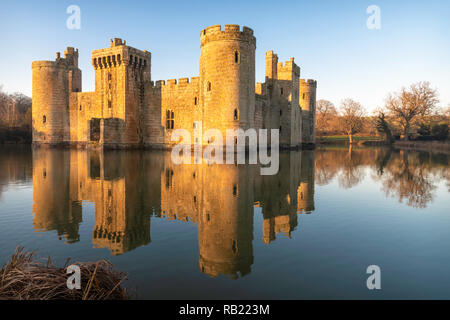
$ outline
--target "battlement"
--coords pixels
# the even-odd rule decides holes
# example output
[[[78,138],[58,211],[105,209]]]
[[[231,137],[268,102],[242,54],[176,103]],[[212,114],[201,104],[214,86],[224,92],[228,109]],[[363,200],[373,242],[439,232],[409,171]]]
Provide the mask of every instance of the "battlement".
[[[95,50],[92,53],[92,64],[95,69],[99,69],[115,67],[120,66],[123,64],[129,66],[146,69],[150,66],[151,58],[151,53],[145,50],[140,50],[126,45],[126,42],[119,38],[115,38],[110,40],[111,47],[107,48]]]
[[[300,79],[300,85],[302,86],[306,86],[317,87],[317,81],[312,79]]]
[[[56,59],[53,61],[33,61],[32,64],[32,68],[41,68],[39,67],[55,68],[78,67],[78,55],[79,57],[78,49],[76,49],[72,47],[67,47],[65,51],[64,52],[64,58],[61,57],[61,53],[60,52],[56,52]]]
[[[126,45],[126,41],[125,41],[120,38],[113,38],[115,39],[110,39],[110,41],[111,47],[115,47],[119,46]]]
[[[181,78],[177,79],[161,80],[156,81],[155,84],[156,87],[172,87],[179,86],[194,85],[198,85],[199,83],[199,77],[192,77],[190,78]]]
[[[297,74],[301,73],[300,72],[300,67],[296,65],[292,56],[289,61],[282,62],[278,62],[277,65],[278,71],[281,72],[291,72],[291,71]]]
[[[256,46],[256,38],[254,37],[254,33],[252,29],[245,26],[242,27],[242,31],[239,25],[227,24],[222,31],[222,25],[217,25],[211,26],[206,28],[201,31],[201,46],[202,46],[211,41],[229,40],[233,40],[244,41],[252,43]]]

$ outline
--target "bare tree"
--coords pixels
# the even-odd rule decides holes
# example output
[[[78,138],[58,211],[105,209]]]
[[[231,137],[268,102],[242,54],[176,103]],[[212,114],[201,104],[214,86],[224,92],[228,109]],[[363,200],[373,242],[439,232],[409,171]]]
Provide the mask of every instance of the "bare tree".
[[[330,120],[334,117],[337,116],[337,112],[335,106],[330,101],[326,100],[318,100],[316,106],[316,127],[319,132],[328,131],[330,126],[329,125]]]
[[[342,131],[349,136],[349,143],[352,144],[353,142],[353,135],[361,131],[363,124],[363,118],[365,111],[361,104],[351,99],[346,99],[342,101],[341,106],[340,115],[341,113],[340,122]]]
[[[418,118],[426,116],[430,114],[436,106],[439,101],[437,97],[437,90],[430,87],[430,82],[419,82],[414,84],[413,84],[408,88],[403,88],[398,92],[389,94],[386,100],[386,104],[385,106],[388,111],[396,120],[402,129],[404,135],[404,139],[407,140],[412,126]]]

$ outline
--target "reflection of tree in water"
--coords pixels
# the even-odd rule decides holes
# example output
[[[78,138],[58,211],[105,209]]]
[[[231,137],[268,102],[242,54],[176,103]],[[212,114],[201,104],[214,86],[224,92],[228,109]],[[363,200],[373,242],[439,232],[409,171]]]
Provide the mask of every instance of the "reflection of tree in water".
[[[316,154],[316,165],[315,178],[318,185],[327,185],[336,177],[341,188],[352,188],[358,185],[365,177],[365,169],[368,167],[373,169],[371,178],[380,183],[385,194],[390,197],[394,197],[410,206],[418,208],[425,208],[433,199],[433,192],[437,188],[436,184],[442,180],[446,181],[450,193],[450,172],[447,154],[436,154],[425,152],[397,151],[387,148],[352,148],[348,149],[340,148],[332,149],[317,149]]]
[[[338,177],[339,186],[346,189],[352,188],[358,184],[363,180],[364,176],[364,169],[362,165],[364,161],[363,162],[364,153],[357,152],[353,152],[351,145],[348,150],[347,156],[343,158],[342,167],[341,171]]]
[[[336,159],[329,155],[334,155],[336,154],[335,150],[326,151],[324,150],[316,150],[316,162],[315,179],[315,183],[320,186],[326,185],[330,183],[336,175],[339,169],[337,165]]]
[[[363,149],[351,147],[347,149],[342,148],[336,149],[320,149],[316,151],[316,163],[315,180],[317,185],[324,185],[328,184],[337,176],[339,185],[343,188],[350,188],[354,187],[362,181],[365,175],[364,167],[367,166],[373,165],[373,160],[379,151],[376,149]]]
[[[0,152],[0,200],[2,197],[3,189],[12,182],[16,184],[21,183],[27,183],[31,181],[32,177],[31,147],[23,146],[16,146],[12,147],[8,146],[2,146]]]
[[[378,174],[383,187],[383,191],[389,196],[397,198],[400,203],[406,202],[410,206],[417,208],[425,208],[433,199],[433,192],[436,188],[436,183],[441,179],[446,179],[445,176],[448,176],[448,160],[446,155],[435,155],[424,152],[388,151],[384,158],[378,158],[379,164]]]

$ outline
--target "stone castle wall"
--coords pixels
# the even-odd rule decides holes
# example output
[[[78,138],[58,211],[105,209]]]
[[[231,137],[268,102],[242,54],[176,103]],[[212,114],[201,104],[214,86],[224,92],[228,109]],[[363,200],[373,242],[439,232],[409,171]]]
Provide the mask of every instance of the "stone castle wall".
[[[256,41],[252,29],[235,25],[215,25],[202,30],[200,35],[201,47],[199,77],[153,82],[151,78],[151,54],[128,46],[120,39],[113,39],[109,48],[92,51],[92,64],[95,70],[95,92],[81,92],[81,72],[78,68],[78,51],[68,47],[63,58],[58,55],[56,61],[38,61],[33,63],[33,143],[38,144],[55,144],[117,148],[140,147],[169,148],[180,141],[172,141],[172,133],[177,129],[189,130],[191,140],[188,144],[201,143],[205,145],[219,143],[207,138],[195,142],[194,134],[201,124],[204,133],[209,129],[218,129],[225,139],[227,129],[280,129],[280,147],[295,148],[304,143],[314,143],[315,101],[316,83],[300,81],[300,69],[292,58],[284,63],[278,61],[277,55],[271,51],[266,52],[266,81],[255,85],[255,57]]]
[[[313,80],[308,80],[302,79],[300,83],[299,89],[300,95],[300,105],[302,109],[302,118],[303,128],[302,133],[303,139],[303,143],[308,144],[315,144],[315,132],[316,110],[316,96],[317,82]]]

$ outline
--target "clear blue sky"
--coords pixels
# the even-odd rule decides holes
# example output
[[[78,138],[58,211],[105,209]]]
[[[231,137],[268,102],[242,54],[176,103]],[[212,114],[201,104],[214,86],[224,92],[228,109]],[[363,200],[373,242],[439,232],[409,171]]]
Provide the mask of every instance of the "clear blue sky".
[[[242,1],[229,0],[213,1],[131,1],[95,1],[35,1],[1,0],[0,25],[2,46],[0,52],[0,83],[7,92],[19,91],[31,96],[31,61],[36,60],[54,60],[56,51],[64,51],[65,46],[74,46],[80,49],[80,67],[83,72],[83,91],[92,91],[94,87],[94,77],[90,56],[92,50],[108,47],[110,38],[120,37],[126,40],[129,45],[152,52],[152,80],[197,76],[200,51],[199,37],[202,28],[216,24],[240,24],[253,28],[257,39],[256,68],[257,81],[264,81],[264,52],[273,48],[283,62],[294,56],[295,61],[301,66],[301,78],[313,78],[318,80],[318,99],[327,99],[338,105],[342,99],[349,97],[359,101],[369,110],[382,106],[387,93],[417,81],[426,80],[439,89],[441,106],[450,105],[450,0],[408,1],[355,0],[293,1],[274,0]],[[381,30],[369,30],[366,26],[367,15],[366,8],[372,4],[378,5],[381,10]],[[67,7],[74,4],[81,8],[81,30],[66,29]]]

